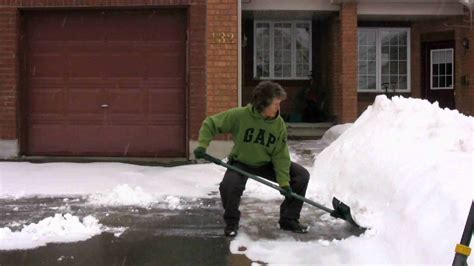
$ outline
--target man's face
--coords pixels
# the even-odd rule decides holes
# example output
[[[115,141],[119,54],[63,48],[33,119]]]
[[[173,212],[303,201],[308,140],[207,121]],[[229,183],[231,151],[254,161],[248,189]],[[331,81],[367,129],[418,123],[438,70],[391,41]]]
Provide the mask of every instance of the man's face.
[[[274,118],[278,113],[280,109],[280,104],[283,100],[278,98],[274,98],[271,104],[262,111],[262,116],[266,118]]]

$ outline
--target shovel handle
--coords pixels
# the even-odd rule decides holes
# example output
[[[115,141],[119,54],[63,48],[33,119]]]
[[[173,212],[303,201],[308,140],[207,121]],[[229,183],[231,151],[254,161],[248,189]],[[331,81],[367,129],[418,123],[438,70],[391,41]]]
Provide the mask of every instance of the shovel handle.
[[[281,188],[277,185],[261,177],[252,174],[240,169],[240,168],[230,165],[210,155],[206,154],[205,153],[204,158],[204,159],[227,168],[244,175],[256,181],[266,185],[280,192],[285,194],[286,192],[285,190]],[[293,197],[314,206],[323,210],[331,214],[335,211],[302,196],[293,192],[291,192],[290,197]]]

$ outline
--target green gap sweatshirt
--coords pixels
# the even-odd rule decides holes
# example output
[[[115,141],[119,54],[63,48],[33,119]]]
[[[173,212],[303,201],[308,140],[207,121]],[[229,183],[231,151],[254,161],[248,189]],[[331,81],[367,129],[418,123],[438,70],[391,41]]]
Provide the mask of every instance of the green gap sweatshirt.
[[[265,120],[263,116],[255,110],[251,104],[246,105],[248,106],[233,109],[210,116],[205,119],[200,130],[199,137],[199,145],[205,148],[209,146],[210,141],[218,134],[225,133],[230,133],[233,137],[234,145],[230,155],[232,159],[254,167],[262,166],[269,163],[273,163],[277,181],[280,186],[289,186],[289,171],[291,163],[287,142],[287,134],[286,125],[282,117],[278,115],[275,119]]]

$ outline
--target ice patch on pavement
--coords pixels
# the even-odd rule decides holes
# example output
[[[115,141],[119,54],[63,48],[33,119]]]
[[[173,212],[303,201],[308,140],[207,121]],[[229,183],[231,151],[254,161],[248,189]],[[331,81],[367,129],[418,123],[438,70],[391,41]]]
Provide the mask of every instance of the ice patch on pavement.
[[[127,227],[113,227],[103,226],[102,230],[105,232],[111,233],[114,234],[115,237],[119,237],[129,228]]]
[[[102,226],[97,219],[90,215],[83,218],[81,223],[79,218],[68,213],[63,215],[59,214],[55,214],[54,217],[48,217],[36,223],[32,223],[23,227],[20,231],[13,231],[8,227],[0,228],[0,250],[30,249],[46,245],[47,243],[60,242],[74,242],[86,240],[102,232],[101,228]]]

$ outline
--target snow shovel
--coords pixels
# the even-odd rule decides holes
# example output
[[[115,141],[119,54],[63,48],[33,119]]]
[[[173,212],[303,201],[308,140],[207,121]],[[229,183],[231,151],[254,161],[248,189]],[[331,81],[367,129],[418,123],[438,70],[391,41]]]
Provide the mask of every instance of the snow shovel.
[[[329,213],[333,217],[342,219],[346,221],[352,225],[360,229],[367,229],[357,224],[351,216],[350,207],[339,200],[337,198],[333,197],[332,203],[334,210],[333,210],[313,201],[302,196],[292,192],[290,196],[296,198],[313,206],[323,210]],[[286,193],[286,191],[281,188],[277,185],[263,178],[249,173],[237,167],[228,164],[218,159],[211,156],[212,155],[205,154],[204,159],[214,163],[220,165],[237,172],[250,178],[256,181],[266,185],[272,188],[281,192]]]

